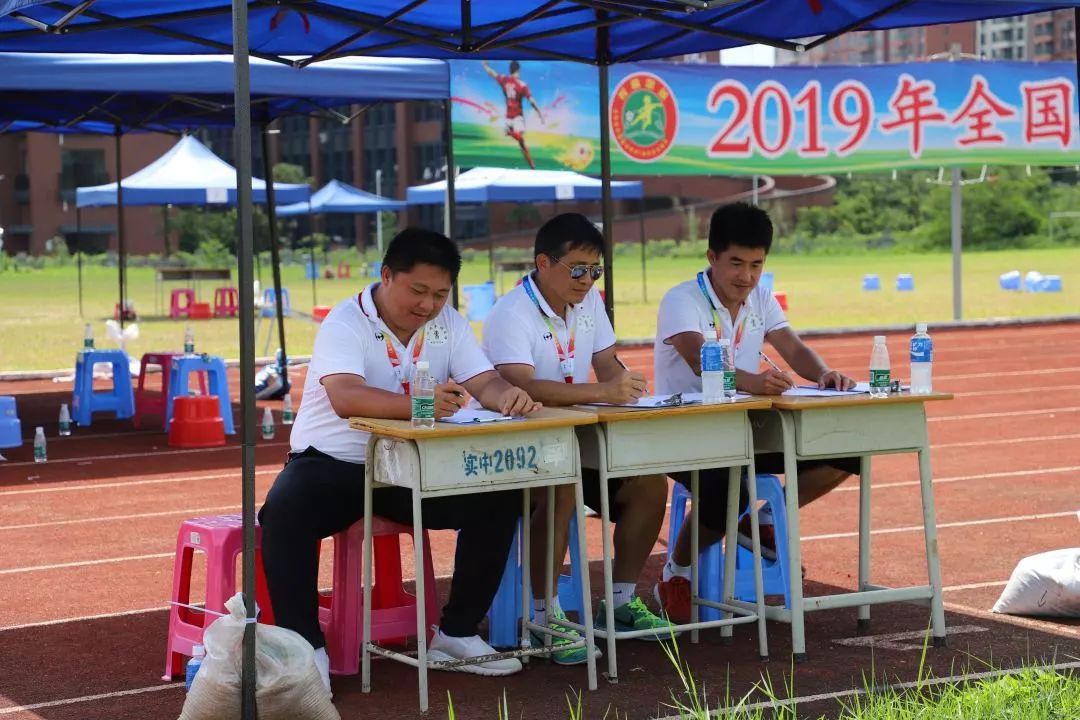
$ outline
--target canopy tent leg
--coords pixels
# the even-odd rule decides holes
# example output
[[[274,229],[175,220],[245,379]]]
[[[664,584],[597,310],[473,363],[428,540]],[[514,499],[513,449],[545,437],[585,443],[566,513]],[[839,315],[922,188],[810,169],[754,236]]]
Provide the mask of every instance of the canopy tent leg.
[[[643,291],[643,303],[648,303],[647,286],[647,241],[646,237],[644,212],[645,204],[644,197],[639,202],[639,226],[641,265],[641,271]]]
[[[953,167],[951,171],[952,180],[951,185],[951,236],[952,258],[953,304],[953,319],[958,321],[962,319],[962,208],[961,171],[959,167]]]
[[[275,290],[277,323],[278,327],[279,345],[281,349],[282,376],[283,386],[286,392],[290,390],[287,371],[287,356],[281,285],[279,242],[276,209],[276,197],[274,185],[273,172],[270,154],[268,124],[263,124],[261,134],[261,146],[266,184],[266,207],[268,220],[273,282]],[[313,282],[313,305],[314,303],[314,280]],[[246,309],[253,306],[241,306]]]
[[[123,175],[122,171],[121,128],[118,124],[115,128],[115,163],[117,178],[117,208],[118,266],[119,296],[119,322],[121,330],[124,328],[126,303],[126,244],[124,214],[123,187],[122,183]]]
[[[80,318],[84,318],[83,299],[83,286],[82,255],[81,248],[82,244],[81,227],[81,210],[76,203],[76,245],[77,265],[78,287],[78,294],[79,314]]]
[[[450,98],[443,101],[444,107],[444,134],[445,152],[447,167],[446,176],[447,180],[446,187],[447,196],[444,207],[445,213],[444,217],[445,235],[457,246],[456,233],[456,178],[453,148],[452,107]],[[459,283],[455,281],[452,290],[452,304],[455,309],[459,307]]]
[[[602,201],[602,219],[604,243],[603,259],[604,269],[605,306],[613,327],[615,323],[613,271],[613,208],[611,182],[611,155],[609,125],[610,120],[608,103],[609,87],[609,68],[605,63],[599,66],[600,106],[600,130]],[[607,35],[606,28],[600,28],[597,36],[602,36],[606,45]]]

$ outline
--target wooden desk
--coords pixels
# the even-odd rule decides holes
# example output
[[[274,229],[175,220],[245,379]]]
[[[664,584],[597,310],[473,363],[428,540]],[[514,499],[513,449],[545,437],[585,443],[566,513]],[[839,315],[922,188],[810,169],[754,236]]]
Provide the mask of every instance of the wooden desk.
[[[409,421],[351,418],[350,427],[371,433],[365,464],[364,568],[363,637],[370,638],[372,570],[372,493],[375,486],[393,485],[412,489],[414,537],[422,537],[422,499],[447,495],[549,487],[549,524],[554,522],[554,485],[574,484],[578,525],[584,530],[584,507],[575,427],[597,423],[595,416],[572,411],[545,408],[525,420],[465,425],[438,423],[431,429],[414,429]],[[418,667],[420,711],[428,710],[427,659],[427,625],[423,601],[416,602],[417,648],[416,658],[364,641],[362,648],[362,690],[370,693],[370,654],[374,653]],[[550,653],[550,646],[529,650],[529,630],[552,633],[546,626],[530,622],[532,592],[529,588],[529,495],[524,491],[522,534],[522,649],[498,655],[522,656]],[[585,618],[583,646],[587,648],[588,689],[597,689],[594,638],[591,615]],[[424,543],[415,541],[416,597],[424,598]],[[577,550],[582,567],[588,568],[586,534],[581,531]],[[583,606],[591,603],[591,590],[587,572],[582,575]],[[553,562],[553,534],[549,525],[548,559],[549,589]],[[456,662],[430,666],[448,668],[468,663]]]
[[[871,604],[910,601],[930,601],[934,646],[944,645],[946,636],[925,403],[953,398],[950,394],[913,395],[905,391],[883,399],[862,395],[819,398],[805,397],[796,398],[772,397],[772,410],[752,414],[756,452],[783,452],[786,484],[790,608],[767,606],[768,618],[792,623],[792,649],[796,662],[806,659],[804,617],[808,611],[857,606],[860,630],[868,628]],[[860,483],[858,591],[804,599],[802,583],[797,461],[861,456]],[[875,454],[918,453],[918,458],[929,584],[904,588],[887,588],[870,583],[870,536],[871,458]]]
[[[598,470],[600,478],[606,628],[614,628],[612,557],[608,478],[690,470],[692,499],[696,503],[698,498],[699,470],[729,467],[728,488],[727,544],[732,549],[736,544],[742,466],[748,467],[748,489],[751,503],[757,503],[753,450],[754,442],[748,412],[771,408],[770,399],[756,398],[735,403],[648,409],[581,405],[574,409],[595,415],[598,424],[577,429],[583,465]],[[730,638],[733,624],[758,622],[759,654],[765,660],[768,656],[760,559],[760,545],[756,513],[751,514],[757,604],[741,606],[734,604],[735,552],[726,553],[723,602],[716,603],[698,597],[699,514],[694,512],[691,524],[691,623],[675,626],[679,630],[690,630],[692,642],[697,642],[699,628],[721,627],[724,638]],[[644,636],[651,631],[621,632],[594,631],[606,640],[609,682],[617,682],[616,639]],[[699,622],[699,607],[703,605],[723,610],[726,616],[722,620]]]

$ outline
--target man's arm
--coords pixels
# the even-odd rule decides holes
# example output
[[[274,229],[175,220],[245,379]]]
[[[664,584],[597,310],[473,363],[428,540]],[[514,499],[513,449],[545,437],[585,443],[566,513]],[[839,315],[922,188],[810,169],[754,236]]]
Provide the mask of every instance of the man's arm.
[[[831,387],[844,390],[853,388],[856,383],[853,379],[837,371],[831,370],[818,354],[798,337],[797,333],[790,327],[784,327],[768,333],[766,338],[795,372],[805,379],[818,384],[822,388]]]
[[[688,331],[677,334],[666,339],[665,342],[671,345],[688,365],[696,375],[700,376],[701,372],[700,361],[700,353],[705,341],[703,335],[699,332]]]
[[[535,378],[535,370],[533,366],[524,364],[505,364],[497,366],[498,372],[505,380],[526,391],[531,398],[550,406],[563,406],[590,403],[602,403],[623,404],[633,402],[643,394],[645,386],[644,378],[619,369],[621,374],[597,383],[569,383]],[[614,358],[614,349],[612,348],[610,357]]]
[[[754,394],[763,395],[771,395],[780,394],[786,389],[792,386],[790,379],[784,374],[771,369],[761,373],[755,373],[736,369],[736,385],[737,389]],[[696,375],[701,375],[700,358],[700,351],[705,341],[703,335],[697,332],[684,332],[671,337],[667,340],[675,349]]]
[[[368,386],[363,376],[341,373],[326,376],[321,380],[331,405],[338,416],[344,418],[358,416],[391,419],[409,419],[411,415],[411,402],[408,396]]]
[[[528,101],[538,116],[541,123],[545,124],[544,116],[539,106],[531,94],[528,97]]]
[[[496,371],[487,371],[471,378],[463,383],[463,387],[485,408],[507,415],[518,416],[531,414],[542,407],[541,403],[534,401],[527,391],[521,388],[510,384]]]

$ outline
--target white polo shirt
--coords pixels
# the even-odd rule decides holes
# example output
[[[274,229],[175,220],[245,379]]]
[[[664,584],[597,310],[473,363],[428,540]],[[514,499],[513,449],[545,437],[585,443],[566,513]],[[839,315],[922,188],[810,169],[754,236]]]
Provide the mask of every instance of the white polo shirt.
[[[721,323],[721,337],[731,339],[735,350],[735,364],[737,369],[756,373],[760,365],[759,355],[767,335],[771,332],[789,326],[783,311],[769,289],[758,285],[743,304],[733,322],[730,314],[716,295],[705,269],[703,278],[708,295],[708,301],[702,292],[696,277],[672,288],[664,295],[659,308],[654,346],[654,367],[656,392],[660,394],[680,392],[700,392],[702,388],[701,377],[696,375],[670,342],[672,337],[685,332],[697,332],[707,339],[715,337],[714,307]]]
[[[580,304],[568,307],[565,321],[551,308],[529,274],[521,283],[497,302],[485,320],[483,334],[483,347],[493,365],[518,364],[533,366],[536,380],[564,381],[559,354],[553,335],[558,338],[564,353],[568,353],[569,339],[572,331],[574,336],[573,383],[588,383],[593,355],[614,345],[616,338],[599,292],[594,285]],[[529,296],[528,289],[532,289],[537,302]]]
[[[321,379],[332,374],[351,374],[363,377],[369,386],[404,395],[404,389],[390,359],[384,338],[390,338],[400,363],[401,377],[411,378],[414,362],[413,354],[420,332],[415,333],[407,346],[403,346],[378,315],[371,293],[375,285],[371,285],[360,294],[337,304],[326,317],[317,333],[300,406],[290,436],[292,451],[297,452],[313,447],[340,460],[363,464],[369,434],[350,429],[347,420],[338,416],[331,405]],[[459,384],[494,368],[483,353],[468,323],[457,311],[447,304],[436,318],[425,324],[423,342],[418,359],[429,361],[429,368],[437,384],[452,378]]]

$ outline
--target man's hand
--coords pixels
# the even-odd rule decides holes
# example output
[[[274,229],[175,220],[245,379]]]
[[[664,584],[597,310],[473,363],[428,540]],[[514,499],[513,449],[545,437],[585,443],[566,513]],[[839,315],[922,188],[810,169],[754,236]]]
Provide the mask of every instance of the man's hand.
[[[818,385],[819,389],[833,388],[839,390],[849,390],[855,387],[856,383],[854,379],[839,372],[834,370],[826,370],[821,376],[818,381]]]
[[[435,403],[435,419],[441,419],[452,415],[469,402],[469,397],[465,388],[452,380],[446,383],[438,385],[434,389]]]
[[[512,416],[524,416],[534,413],[542,407],[540,403],[533,401],[526,391],[515,386],[511,386],[499,396],[498,402],[498,406],[503,415]]]
[[[751,394],[762,395],[777,395],[794,386],[794,382],[789,374],[771,368],[761,373],[751,375],[751,379],[746,388]]]
[[[618,378],[603,384],[605,388],[605,401],[615,405],[633,404],[647,392],[647,382],[644,375],[634,372],[625,372]]]

